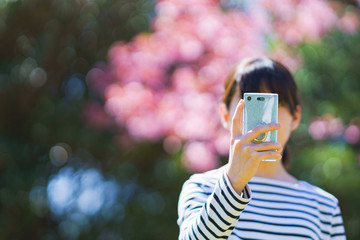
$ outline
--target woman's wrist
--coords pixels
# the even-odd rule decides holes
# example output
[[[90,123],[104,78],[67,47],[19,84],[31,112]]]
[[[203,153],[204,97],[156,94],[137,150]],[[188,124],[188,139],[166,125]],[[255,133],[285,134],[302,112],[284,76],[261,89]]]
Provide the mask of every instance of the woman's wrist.
[[[249,181],[245,181],[240,179],[234,179],[228,171],[226,171],[227,176],[233,189],[234,189],[240,196],[245,187],[248,182]]]

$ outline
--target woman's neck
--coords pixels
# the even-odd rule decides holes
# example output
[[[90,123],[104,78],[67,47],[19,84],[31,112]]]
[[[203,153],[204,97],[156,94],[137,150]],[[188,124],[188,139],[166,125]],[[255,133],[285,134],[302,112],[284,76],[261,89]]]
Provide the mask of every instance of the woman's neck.
[[[260,177],[267,178],[284,181],[295,183],[297,182],[297,179],[288,173],[284,167],[281,161],[281,160],[277,161],[263,161],[261,162],[259,167],[255,176]]]

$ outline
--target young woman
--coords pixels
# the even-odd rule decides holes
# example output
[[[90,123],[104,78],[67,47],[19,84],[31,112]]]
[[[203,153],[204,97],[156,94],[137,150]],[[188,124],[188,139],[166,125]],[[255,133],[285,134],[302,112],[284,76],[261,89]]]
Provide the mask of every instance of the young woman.
[[[286,168],[288,155],[285,147],[291,133],[299,125],[301,113],[296,84],[290,72],[280,63],[267,58],[258,58],[243,60],[230,75],[225,83],[225,92],[220,109],[223,124],[231,133],[229,160],[228,164],[218,169],[200,174],[194,174],[184,185],[179,199],[178,210],[178,224],[180,228],[179,239],[284,239],[346,239],[340,209],[336,198],[323,190],[304,181],[298,180],[287,172]],[[241,98],[245,92],[258,92],[279,93],[278,124],[270,124],[257,127],[247,133],[242,134],[242,118],[244,102]],[[278,129],[278,142],[254,144],[251,141],[261,134]],[[261,161],[269,158],[274,158],[278,161]]]

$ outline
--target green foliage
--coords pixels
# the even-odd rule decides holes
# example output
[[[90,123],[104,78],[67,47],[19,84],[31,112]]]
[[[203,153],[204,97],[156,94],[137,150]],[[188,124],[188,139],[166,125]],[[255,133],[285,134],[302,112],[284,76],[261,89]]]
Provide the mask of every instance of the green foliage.
[[[357,61],[360,56],[360,33],[350,36],[338,31],[318,42],[311,44],[306,44],[300,47],[299,52],[304,58],[305,65],[298,71],[296,75],[304,106],[308,106],[309,115],[320,116],[324,114],[331,114],[337,117],[341,117],[345,123],[349,123],[355,116],[360,114],[360,106],[355,103],[359,100],[360,82],[358,79],[360,72]]]

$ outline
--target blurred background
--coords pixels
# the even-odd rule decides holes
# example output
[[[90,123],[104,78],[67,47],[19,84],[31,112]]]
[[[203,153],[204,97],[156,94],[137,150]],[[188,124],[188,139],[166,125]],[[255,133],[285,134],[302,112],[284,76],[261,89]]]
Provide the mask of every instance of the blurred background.
[[[285,0],[280,3],[273,0],[56,0],[0,0],[0,239],[178,239],[177,201],[183,183],[192,173],[206,171],[226,163],[230,136],[220,125],[217,107],[223,91],[222,84],[230,68],[244,57],[268,55],[286,65],[294,72],[301,94],[303,113],[301,126],[293,133],[290,142],[292,157],[290,172],[297,177],[319,186],[335,195],[340,201],[348,239],[360,239],[360,67],[359,1]]]

